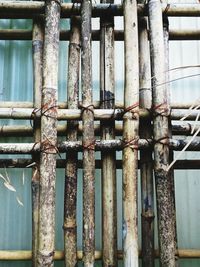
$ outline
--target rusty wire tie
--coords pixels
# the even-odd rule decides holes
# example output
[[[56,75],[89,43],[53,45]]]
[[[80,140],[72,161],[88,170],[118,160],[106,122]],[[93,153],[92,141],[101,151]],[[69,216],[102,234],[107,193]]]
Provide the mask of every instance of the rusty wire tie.
[[[80,105],[81,109],[81,114],[82,116],[84,111],[90,111],[94,116],[94,112],[93,108],[94,110],[94,106],[95,105],[91,104],[87,106],[83,106],[82,104]]]
[[[151,111],[152,111],[154,117],[160,116],[169,117],[171,113],[171,109],[170,111],[168,107],[167,108],[167,103],[166,101],[162,103],[152,107],[150,110]]]
[[[134,104],[129,106],[123,110],[122,115],[123,117],[127,112],[131,112],[132,113],[132,117],[133,119],[137,119],[137,116],[136,118],[135,114],[139,115],[139,110],[136,110],[135,112],[135,108],[139,107],[139,102],[138,102],[134,103]]]
[[[139,137],[135,137],[137,138],[134,138],[130,140],[124,140],[126,139],[121,140],[123,145],[122,148],[123,149],[129,147],[134,151],[134,150],[138,150],[139,146],[138,145]]]
[[[96,140],[94,140],[89,144],[88,145],[84,144],[82,145],[83,149],[87,150],[91,150],[94,151],[95,149]]]
[[[38,250],[38,254],[42,256],[43,257],[47,258],[53,256],[54,256],[55,252],[55,250],[51,251],[48,253],[43,252]]]
[[[152,140],[154,145],[156,144],[160,144],[169,146],[169,142],[164,142],[164,140],[168,140],[171,138],[168,136],[164,137],[162,137],[156,140],[154,140],[156,139]]]

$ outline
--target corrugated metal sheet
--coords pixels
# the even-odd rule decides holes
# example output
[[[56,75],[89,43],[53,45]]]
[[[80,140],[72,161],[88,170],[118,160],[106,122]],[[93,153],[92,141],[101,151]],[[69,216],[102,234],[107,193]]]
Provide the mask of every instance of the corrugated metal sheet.
[[[23,170],[1,169],[0,173],[5,176],[6,171],[16,189],[16,193],[9,191],[3,184],[3,179],[0,183],[0,208],[1,212],[0,221],[0,249],[31,249],[31,171],[27,170],[24,171],[25,182],[23,186]],[[32,100],[32,71],[31,42],[17,41],[0,41],[0,101],[10,100],[15,101]],[[178,231],[178,243],[180,248],[200,248],[200,230],[199,226],[200,216],[199,200],[200,182],[200,171],[176,171],[175,176],[176,195]],[[195,41],[188,41],[178,42],[172,41],[170,44],[170,67],[199,64],[200,58],[199,42]],[[172,98],[177,100],[186,101],[200,98],[200,92],[199,88],[200,82],[199,77],[187,78],[170,84]],[[56,249],[63,249],[63,244],[62,232],[63,210],[64,171],[58,170],[56,202]],[[60,46],[59,91],[59,99],[63,101],[66,97],[67,50],[67,42],[62,42]],[[121,67],[123,64],[123,43],[119,42],[115,45],[116,63],[116,78],[117,100],[123,99],[123,71]],[[96,170],[96,248],[101,249],[101,185],[100,172]],[[79,173],[78,188],[78,246],[81,250],[82,236],[82,173],[80,169]],[[200,19],[188,18],[174,19],[170,19],[170,28],[199,28],[200,24]],[[94,67],[93,72],[93,79],[95,100],[99,97],[98,87],[99,83],[99,70],[97,62],[99,61],[99,47],[98,42],[95,42],[93,56]],[[122,245],[121,236],[121,228],[122,208],[121,201],[122,197],[121,190],[121,171],[118,171],[118,181],[117,185],[118,199],[118,244],[120,249]],[[23,20],[0,20],[0,28],[31,28],[31,21]],[[170,72],[171,79],[197,73],[199,73],[199,69],[193,69],[189,71],[182,70],[175,73]],[[181,267],[189,266],[196,267],[200,265],[200,260],[183,260],[179,262]],[[31,263],[1,262],[0,266],[6,267],[15,266],[30,266]],[[185,153],[186,158],[198,158],[200,154],[196,153]],[[116,21],[117,28],[121,28],[123,24],[121,20]],[[19,197],[23,203],[23,207],[17,202],[16,197]],[[22,142],[25,140],[19,139],[10,139],[11,141]],[[0,123],[2,125],[10,122],[3,120]],[[18,123],[22,124],[22,122],[15,121],[11,123]],[[1,138],[1,143],[6,139]],[[98,19],[94,24],[98,25]],[[189,2],[199,2],[190,0]],[[63,23],[67,24],[67,20]]]

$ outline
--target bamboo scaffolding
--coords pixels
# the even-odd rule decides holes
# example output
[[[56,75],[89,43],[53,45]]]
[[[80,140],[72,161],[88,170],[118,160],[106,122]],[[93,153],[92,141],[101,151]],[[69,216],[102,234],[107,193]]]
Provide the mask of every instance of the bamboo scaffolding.
[[[116,255],[117,247],[117,221],[116,198],[116,168],[115,159],[116,155],[115,151],[111,151],[107,152],[101,151],[102,167],[102,218],[103,264],[104,267],[117,266],[117,259]],[[115,89],[114,68],[114,17],[110,16],[102,16],[100,22],[100,94],[101,108],[105,109],[114,108]],[[101,121],[101,136],[103,140],[109,140],[115,138],[115,120],[109,121]],[[108,3],[112,4],[113,1],[106,0],[102,0],[101,3]]]
[[[41,120],[41,140],[40,163],[40,192],[39,215],[39,245],[37,257],[37,267],[53,267],[54,265],[53,259],[55,242],[55,192],[56,170],[56,161],[57,151],[55,147],[57,142],[57,98],[58,76],[58,62],[59,40],[60,5],[60,0],[51,0],[44,2],[46,3],[45,10],[45,31],[43,57],[43,73],[42,102],[41,113],[42,111]]]
[[[33,40],[32,44],[33,48],[34,82],[34,108],[39,109],[41,108],[41,102],[42,80],[42,63],[43,41],[43,25],[41,21],[36,21],[35,19],[33,26]],[[38,238],[39,211],[39,194],[40,172],[39,173],[40,159],[39,161],[40,156],[38,152],[37,154],[33,154],[33,161],[37,163],[33,166],[32,181],[32,267],[36,267],[37,265]],[[34,139],[35,143],[40,142],[41,131],[40,130],[40,119],[36,119],[34,122]]]
[[[138,50],[138,35],[137,8],[136,1],[124,0],[124,31],[125,37],[124,42],[125,56],[124,54],[125,64],[125,77],[124,100],[125,113],[123,117],[123,140],[124,144],[123,155],[123,225],[124,267],[138,267],[138,240],[137,217],[137,168],[138,156],[137,145],[139,126],[139,73]]]
[[[82,4],[81,13],[81,45],[82,49],[81,58],[81,67],[82,71],[81,75],[82,89],[82,97],[83,107],[82,111],[83,131],[83,251],[84,255],[83,260],[85,267],[90,267],[94,266],[95,242],[95,165],[94,142],[94,118],[92,100],[92,62],[91,39],[91,17],[92,5],[90,0],[83,0]]]
[[[165,67],[165,57],[163,32],[162,15],[160,1],[158,0],[149,0],[148,5],[149,15],[150,41],[150,47],[152,67],[153,85],[152,84],[153,92],[153,103],[154,113],[153,121],[154,125],[153,133],[155,142],[154,149],[154,160],[155,158],[154,166],[157,200],[158,225],[159,233],[160,263],[162,267],[175,267],[175,259],[174,228],[172,212],[172,205],[170,187],[170,182],[167,170],[169,163],[169,148],[168,144],[169,132],[168,119],[169,113],[169,106],[168,93],[165,84],[166,80]],[[157,84],[164,84],[158,88]],[[159,140],[164,140],[164,142],[160,142]]]
[[[0,261],[27,261],[32,259],[32,252],[29,250],[0,250]],[[187,259],[196,259],[200,258],[200,250],[196,249],[180,249],[176,251],[176,255],[179,255],[180,258]],[[64,259],[64,251],[55,251],[54,258],[55,261],[60,261]],[[101,260],[102,258],[102,251],[95,251],[95,260]],[[77,259],[81,261],[83,258],[83,252],[81,251],[77,251]],[[123,257],[123,252],[119,250],[117,252],[117,259],[122,259]],[[155,258],[159,258],[159,252],[160,251],[156,250],[154,252]],[[140,258],[142,258],[142,250],[138,252]]]
[[[64,211],[64,223],[63,227],[64,231],[64,240],[65,262],[65,267],[72,267],[76,266],[77,262],[77,239],[76,216],[77,192],[77,164],[78,156],[76,151],[69,151],[71,152],[66,154],[66,159],[67,161],[65,173],[65,188]],[[67,86],[68,104],[69,108],[74,109],[78,108],[79,92],[79,78],[80,56],[80,17],[71,17],[71,34],[69,46],[68,73],[68,82]],[[69,121],[67,124],[67,139],[70,141],[76,141],[78,136],[78,121]]]
[[[28,2],[30,1],[1,1],[0,6],[0,18],[33,18],[39,15],[44,14],[45,6],[44,2],[40,1]],[[176,3],[170,4],[162,3],[161,7],[161,11],[168,16],[198,17],[200,16],[200,8],[199,4],[192,3],[188,4],[182,4]],[[92,4],[92,17],[99,17],[103,14],[106,16],[123,16],[123,5],[119,4]],[[62,3],[61,6],[61,18],[68,18],[72,15],[80,15],[81,11],[81,4]],[[138,15],[143,16],[149,14],[145,4],[138,4],[137,9]]]
[[[152,157],[152,153],[151,149],[146,151],[140,151],[141,171],[141,190],[142,216],[141,220],[142,230],[142,267],[154,267],[154,207],[153,184]],[[151,78],[150,59],[149,45],[148,40],[147,27],[147,23],[146,18],[139,18],[139,49],[140,57],[139,55],[140,77],[140,88],[142,88],[140,92],[140,107],[150,109],[152,105]],[[152,128],[150,119],[146,119],[143,123],[140,124],[140,137],[149,139],[152,135]],[[144,88],[150,90],[143,90]]]
[[[180,40],[184,41],[185,40],[200,40],[200,30],[192,29],[170,29],[169,32],[169,40],[174,41]],[[31,30],[17,29],[0,29],[0,40],[31,40],[32,36],[32,32]],[[61,31],[60,32],[60,41],[68,41],[70,38],[70,31],[68,30],[63,30]],[[114,37],[115,41],[123,41],[124,39],[124,32],[121,30],[115,30],[114,33]],[[100,39],[100,30],[93,30],[92,33],[92,40],[95,41],[99,41]]]
[[[172,167],[170,171],[169,170],[170,189],[171,193],[172,209],[172,214],[173,218],[172,219],[174,234],[174,250],[175,252],[178,248],[177,232],[176,221],[176,212],[175,193],[174,170]],[[165,16],[163,16],[163,31],[164,35],[163,36],[164,40],[165,52],[165,70],[168,70],[169,70],[169,22],[167,17]],[[169,137],[172,138],[172,128],[171,119],[169,116],[168,120],[169,126]],[[174,158],[174,153],[172,149],[170,149],[169,152],[169,161],[172,162],[173,162]],[[167,83],[166,86],[168,94],[168,100],[170,103],[170,85],[171,84]],[[167,71],[166,74],[166,82],[168,82],[170,79],[169,72]],[[179,266],[178,261],[178,257],[176,257],[175,260],[176,260],[175,265],[177,267]]]

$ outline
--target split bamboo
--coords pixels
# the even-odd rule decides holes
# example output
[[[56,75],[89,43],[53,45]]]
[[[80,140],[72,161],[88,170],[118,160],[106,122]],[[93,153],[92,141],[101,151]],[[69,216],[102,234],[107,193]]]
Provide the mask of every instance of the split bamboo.
[[[33,26],[33,44],[32,42],[33,50],[33,55],[34,87],[34,108],[39,109],[41,108],[41,103],[42,81],[42,63],[43,41],[43,23],[39,20],[35,20]],[[39,159],[40,157],[39,153],[32,155],[33,160],[36,164],[33,166],[32,175],[32,266],[35,267],[37,266],[37,262],[38,240],[38,235],[39,213],[39,191],[40,175],[39,171],[40,161]],[[41,141],[40,140],[41,133],[40,128],[40,119],[38,118],[34,120],[33,128],[34,130],[34,140],[36,143]]]
[[[101,151],[102,167],[102,230],[103,252],[103,266],[106,267],[113,266],[117,266],[117,259],[116,255],[117,247],[117,235],[116,192],[116,166],[115,162],[116,152],[114,151]],[[110,16],[102,16],[100,20],[100,101],[102,102],[101,107],[103,109],[110,109],[114,108],[115,104],[114,97],[115,99],[114,67],[114,17]],[[115,138],[115,123],[114,119],[109,121],[101,121],[101,136],[103,140],[111,140]],[[113,1],[102,0],[101,3],[108,3],[112,4]]]
[[[60,0],[47,0],[45,8],[45,32],[44,41],[43,64],[43,84],[42,88],[41,129],[41,142],[40,165],[40,192],[39,215],[39,235],[38,262],[38,267],[54,267],[53,257],[54,255],[55,227],[55,192],[56,170],[56,161],[57,151],[56,147],[57,143],[57,98],[58,76],[58,62],[59,40],[60,5]]]
[[[81,43],[82,49],[81,60],[81,66],[82,74],[81,72],[82,92],[82,104],[83,138],[83,248],[84,254],[83,261],[85,267],[90,267],[94,266],[95,242],[95,159],[94,144],[95,140],[94,131],[94,118],[92,100],[92,58],[91,43],[91,18],[92,4],[90,0],[83,0],[82,4],[81,15]]]
[[[63,227],[64,231],[65,265],[67,267],[72,267],[76,266],[77,262],[77,239],[76,216],[77,190],[77,164],[78,156],[76,151],[69,151],[71,152],[66,154],[66,159],[67,161],[65,173],[65,189],[64,212],[64,223]],[[67,86],[68,106],[71,109],[78,109],[79,89],[79,79],[80,57],[80,17],[71,17],[71,33],[69,46],[68,67],[68,82]],[[70,141],[76,141],[78,136],[78,121],[69,121],[67,124],[67,139]]]
[[[142,228],[142,267],[154,267],[154,206],[153,185],[152,154],[152,150],[148,150],[144,151],[140,150],[141,172],[141,190],[142,216],[141,220]],[[143,108],[151,109],[152,103],[151,80],[150,57],[148,38],[147,27],[147,23],[146,18],[139,18],[139,49],[140,57],[139,55],[140,77],[139,81],[140,83],[140,107]],[[140,137],[148,139],[152,137],[152,128],[150,119],[146,119],[140,125]]]
[[[152,76],[154,77],[152,81],[153,97],[153,121],[154,125],[153,129],[154,143],[154,166],[157,200],[158,225],[159,233],[160,261],[162,267],[175,267],[175,255],[174,250],[175,246],[174,241],[174,228],[172,212],[172,205],[169,176],[167,170],[169,163],[169,144],[168,146],[169,130],[168,120],[169,112],[169,106],[167,89],[165,85],[166,80],[165,67],[165,54],[164,47],[163,28],[161,7],[160,0],[149,0],[148,5],[149,15],[150,41],[150,48],[152,68]],[[162,86],[157,86],[162,83]]]
[[[123,153],[123,210],[124,214],[123,223],[123,235],[124,257],[124,267],[138,267],[138,244],[137,213],[137,173],[138,153],[137,149],[139,125],[139,73],[138,50],[138,33],[137,10],[137,4],[135,0],[125,0],[124,3],[124,45],[125,53],[124,57],[125,61],[125,77],[124,100],[125,113],[123,117],[123,140],[124,144]]]

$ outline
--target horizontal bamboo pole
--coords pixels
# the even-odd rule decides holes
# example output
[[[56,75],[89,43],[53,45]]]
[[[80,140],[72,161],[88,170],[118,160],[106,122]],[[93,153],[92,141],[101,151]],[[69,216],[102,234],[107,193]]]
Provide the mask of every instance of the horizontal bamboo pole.
[[[40,148],[40,143],[0,143],[0,153],[3,154],[32,154],[36,152],[40,152],[41,146]],[[93,143],[91,144],[95,146],[95,151],[114,150],[119,151],[123,149],[125,145],[123,140],[97,140]],[[73,150],[78,151],[82,151],[83,147],[81,141],[64,141],[58,143],[56,149],[57,149],[59,153],[65,153],[68,151]],[[189,143],[184,139],[169,139],[167,144],[169,143],[169,147],[175,150],[176,151],[180,151]],[[154,142],[150,139],[140,139],[138,142],[138,149],[147,149],[152,148]],[[187,151],[200,151],[200,142],[199,138],[197,138],[192,141],[187,149]],[[48,147],[47,147],[45,151],[52,149],[52,146]],[[163,143],[165,141],[161,141],[163,145]]]
[[[18,29],[0,29],[0,40],[31,40],[32,38],[32,30]],[[169,40],[173,41],[180,40],[200,40],[200,30],[192,29],[170,29],[169,34]],[[63,30],[61,31],[60,32],[60,41],[68,41],[70,37],[70,31],[68,30]],[[124,32],[121,30],[116,30],[115,29],[114,34],[115,41],[123,41],[124,39]],[[92,33],[92,40],[95,41],[99,41],[100,37],[100,31],[98,30],[93,30]]]
[[[0,159],[0,168],[28,168],[27,166],[34,164],[33,160],[25,158],[19,158],[15,159]],[[200,169],[200,160],[177,160],[173,167],[177,170],[183,170],[187,169],[188,170],[196,170]],[[57,168],[65,168],[66,162],[66,160],[64,159],[57,159]],[[96,169],[100,169],[102,168],[102,164],[101,160],[95,160],[95,167]],[[116,167],[117,169],[121,169],[122,168],[122,164],[121,160],[116,160]],[[77,168],[82,169],[82,162],[83,161],[79,160],[77,162]],[[140,170],[141,164],[140,159],[138,162],[138,167]]]
[[[30,120],[34,118],[39,118],[41,114],[41,110],[35,110],[32,108],[0,108],[0,119],[26,119]],[[109,119],[122,120],[124,113],[123,109],[94,109],[94,119],[97,120],[105,120]],[[179,120],[187,116],[187,120],[196,120],[197,117],[199,113],[199,110],[196,110],[190,111],[186,109],[172,109],[171,112],[171,119],[174,120]],[[80,109],[59,109],[57,119],[60,120],[77,120],[82,118],[82,110]],[[149,111],[144,109],[140,109],[139,114],[141,118],[145,117],[145,118],[149,116]],[[46,113],[47,110],[44,110],[43,113]]]
[[[29,250],[0,250],[0,261],[24,261],[31,260],[32,258],[32,252]],[[180,259],[181,258],[189,258],[191,259],[200,258],[200,250],[196,249],[180,249],[176,251],[176,255],[178,255]],[[55,251],[54,260],[64,260],[64,252],[62,251]],[[102,252],[100,251],[95,251],[95,260],[101,260],[102,258]],[[77,256],[78,260],[82,260],[83,256],[83,252],[81,251],[77,251]],[[117,257],[118,259],[122,259],[122,251],[118,249],[117,253]],[[159,251],[155,249],[154,254],[157,259],[159,256]],[[139,251],[139,256],[141,259],[141,251]]]
[[[44,14],[44,2],[34,1],[35,2],[23,1],[1,1],[0,6],[0,18],[33,18],[39,15]],[[177,16],[196,17],[200,16],[200,4],[168,4],[162,3],[162,12],[169,16]],[[123,16],[123,6],[120,4],[93,4],[92,9],[92,17],[98,17],[102,15]],[[81,6],[80,4],[64,3],[61,6],[61,17],[64,18],[68,17],[68,18],[72,15],[80,15]],[[147,15],[147,11],[146,6],[142,4],[137,4],[138,11],[138,15]]]
[[[12,137],[33,136],[33,129],[31,126],[21,125],[4,125],[0,126],[0,136]],[[177,124],[173,123],[172,127],[172,131],[173,135],[184,135],[188,136],[192,135],[191,130],[193,126],[193,124],[187,123]],[[58,136],[64,136],[68,129],[67,125],[57,125]],[[119,123],[115,123],[115,132],[117,136],[122,135],[122,131],[123,129],[121,124]],[[100,134],[100,124],[96,124],[94,127],[95,131],[95,134],[98,135]],[[78,126],[78,134],[82,136],[82,123],[80,122]],[[196,132],[200,126],[198,123],[194,128],[195,133]],[[200,134],[199,132],[198,137]]]
[[[0,102],[0,109],[3,108],[32,108],[34,107],[33,102],[29,102],[29,101],[22,102],[4,101],[5,102]],[[184,103],[180,102],[174,102],[170,103],[170,105],[172,109],[188,109],[192,106],[194,107],[199,105],[200,103],[195,101],[191,102]],[[68,107],[67,102],[58,102],[58,108],[63,109],[67,109]],[[115,108],[119,109],[123,109],[124,107],[123,102],[115,101]],[[93,101],[94,108],[99,108],[101,103],[99,102],[101,101]],[[79,108],[83,107],[82,106],[82,101],[79,101]]]

